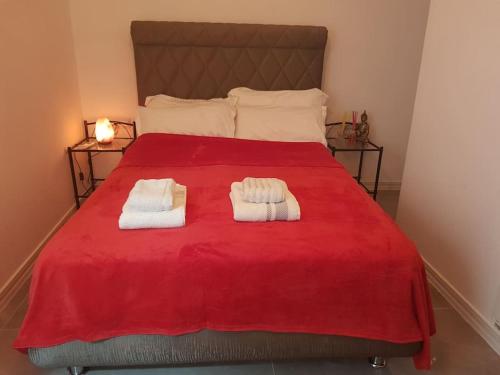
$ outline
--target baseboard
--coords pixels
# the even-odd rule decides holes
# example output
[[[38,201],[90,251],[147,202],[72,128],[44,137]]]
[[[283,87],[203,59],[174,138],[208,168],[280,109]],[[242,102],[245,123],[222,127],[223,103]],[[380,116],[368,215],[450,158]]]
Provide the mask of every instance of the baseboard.
[[[22,287],[26,284],[30,277],[34,263],[39,253],[43,247],[52,236],[67,220],[74,212],[76,208],[74,203],[70,208],[52,228],[49,232],[39,243],[34,250],[0,289],[0,314],[7,309]]]
[[[489,344],[496,353],[500,355],[500,332],[494,327],[493,322],[489,322],[460,292],[451,285],[447,279],[428,262],[424,258],[428,280],[447,301],[478,334]]]
[[[401,188],[401,181],[379,181],[378,190],[381,191],[399,191]],[[375,182],[373,181],[362,181],[366,186],[368,189],[373,190],[374,188]]]

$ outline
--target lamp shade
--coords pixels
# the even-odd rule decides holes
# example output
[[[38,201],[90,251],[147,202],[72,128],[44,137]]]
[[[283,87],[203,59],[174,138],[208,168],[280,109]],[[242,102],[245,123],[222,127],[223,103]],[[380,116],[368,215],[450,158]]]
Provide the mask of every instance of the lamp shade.
[[[114,137],[114,129],[112,123],[106,118],[100,118],[96,120],[95,131],[96,140],[100,143],[103,144],[108,144],[112,142]]]

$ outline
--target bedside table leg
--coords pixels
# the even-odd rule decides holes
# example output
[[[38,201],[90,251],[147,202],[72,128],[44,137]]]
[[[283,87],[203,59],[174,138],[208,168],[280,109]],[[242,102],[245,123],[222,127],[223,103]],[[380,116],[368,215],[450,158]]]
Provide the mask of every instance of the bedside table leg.
[[[92,191],[95,191],[95,185],[94,174],[93,170],[92,157],[91,152],[87,152],[90,178],[91,183]]]
[[[74,169],[74,165],[73,154],[70,146],[67,149],[68,153],[70,168],[74,193],[74,197],[77,210],[78,209],[80,208],[80,201],[78,195],[78,188]]]
[[[383,147],[380,147],[379,152],[379,156],[378,160],[377,167],[375,182],[373,198],[375,200],[377,199],[378,189],[379,180],[381,165],[383,153]]]
[[[362,174],[362,170],[364,158],[364,151],[361,151],[360,153],[360,157],[358,167],[357,182],[360,183],[361,181]]]

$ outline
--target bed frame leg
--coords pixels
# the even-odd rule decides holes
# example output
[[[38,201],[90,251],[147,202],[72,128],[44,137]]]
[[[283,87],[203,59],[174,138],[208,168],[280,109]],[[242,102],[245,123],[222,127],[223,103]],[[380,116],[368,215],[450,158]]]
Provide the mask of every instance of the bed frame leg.
[[[369,362],[372,367],[376,369],[383,368],[385,368],[387,364],[387,362],[385,358],[380,356],[369,357]]]
[[[74,366],[70,366],[72,367],[68,367],[68,371],[70,375],[82,375],[84,372],[84,368],[82,367]]]

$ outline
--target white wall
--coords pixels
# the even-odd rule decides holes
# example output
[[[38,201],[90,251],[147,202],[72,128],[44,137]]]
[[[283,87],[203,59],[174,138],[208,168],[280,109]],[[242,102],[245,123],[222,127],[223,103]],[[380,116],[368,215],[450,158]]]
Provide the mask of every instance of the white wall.
[[[92,119],[101,115],[128,119],[134,116],[137,101],[133,55],[129,29],[131,20],[165,20],[323,25],[329,28],[329,41],[326,59],[324,86],[330,96],[330,120],[340,119],[342,111],[367,108],[373,127],[373,139],[385,146],[382,180],[399,182],[401,178],[412,112],[429,0],[238,0],[184,1],[170,0],[70,0],[79,80],[84,118]]]
[[[431,4],[420,75],[398,213],[398,222],[416,243],[428,263],[457,291],[459,296],[486,320],[492,331],[494,306],[500,286],[500,148],[499,110],[500,106],[500,0],[469,1],[465,0],[432,0]]]
[[[68,0],[41,1],[37,0],[1,0],[0,5],[0,166],[1,179],[0,187],[0,289],[73,204],[71,181],[65,147],[77,141],[82,135],[80,102],[72,40]]]

